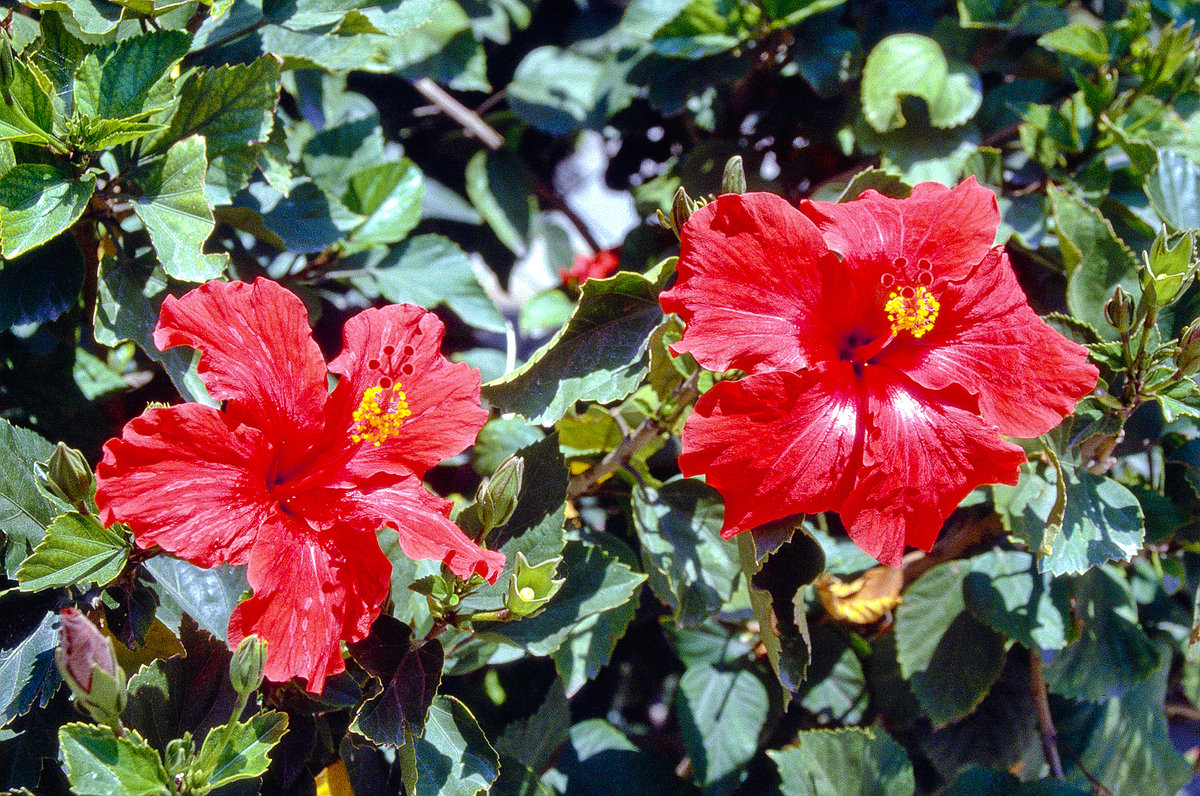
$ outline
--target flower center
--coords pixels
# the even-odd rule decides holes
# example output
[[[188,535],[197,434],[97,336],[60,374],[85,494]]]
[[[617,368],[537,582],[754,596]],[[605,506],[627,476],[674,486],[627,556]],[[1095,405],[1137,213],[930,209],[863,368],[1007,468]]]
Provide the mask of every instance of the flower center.
[[[893,335],[906,330],[915,338],[920,338],[932,329],[938,316],[940,305],[936,298],[922,285],[917,287],[907,287],[891,292],[884,308],[890,322]]]
[[[365,390],[359,406],[353,413],[355,425],[350,438],[355,442],[370,441],[376,448],[387,438],[396,434],[411,414],[406,395],[399,382],[391,383],[389,379],[387,385],[381,384]]]

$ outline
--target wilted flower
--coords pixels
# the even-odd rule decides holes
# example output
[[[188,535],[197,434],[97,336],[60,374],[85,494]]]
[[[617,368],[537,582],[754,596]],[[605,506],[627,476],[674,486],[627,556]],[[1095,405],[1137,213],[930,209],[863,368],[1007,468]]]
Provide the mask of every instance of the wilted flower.
[[[674,353],[690,353],[710,371],[744,370],[748,377],[719,383],[702,397],[685,426],[680,466],[686,475],[704,474],[725,500],[724,537],[794,514],[837,510],[856,544],[885,564],[899,565],[906,543],[928,551],[945,519],[975,485],[1016,482],[1024,452],[1000,436],[1034,437],[1051,429],[1094,387],[1098,373],[1083,348],[1050,329],[1030,308],[1001,247],[992,246],[1000,217],[994,196],[970,179],[952,190],[930,182],[917,185],[908,199],[893,200],[871,190],[849,203],[803,202],[799,209],[770,194],[725,195],[693,213],[683,231],[678,283],[661,297],[664,310],[678,313],[688,326]]]

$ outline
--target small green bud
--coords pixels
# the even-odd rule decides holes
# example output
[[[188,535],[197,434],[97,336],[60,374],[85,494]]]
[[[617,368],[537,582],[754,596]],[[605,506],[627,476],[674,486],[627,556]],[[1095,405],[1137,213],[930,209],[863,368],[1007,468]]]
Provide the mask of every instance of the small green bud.
[[[172,740],[167,744],[164,755],[166,767],[169,775],[173,777],[185,771],[191,763],[195,753],[195,746],[190,732],[186,730],[182,738]]]
[[[82,453],[59,442],[47,462],[43,463],[47,488],[58,497],[73,505],[86,501],[91,497],[94,481],[93,473]]]
[[[734,154],[725,165],[722,180],[721,192],[727,194],[742,194],[747,192],[747,184],[742,157]]]
[[[1121,334],[1132,328],[1134,321],[1134,303],[1131,296],[1118,284],[1112,297],[1106,304],[1104,308],[1104,315],[1109,324]]]
[[[516,509],[518,496],[522,486],[524,467],[524,461],[522,457],[513,456],[504,461],[491,477],[479,489],[476,496],[476,506],[479,519],[485,533],[503,525],[509,521]]]
[[[1159,232],[1145,260],[1147,276],[1154,284],[1158,306],[1164,306],[1172,302],[1182,291],[1195,275],[1196,267],[1193,257],[1195,246],[1195,231],[1190,231],[1176,238],[1173,246],[1171,237],[1165,228]]]
[[[243,696],[247,696],[257,690],[263,681],[267,657],[267,642],[256,635],[251,635],[243,638],[235,650],[230,666],[230,680],[236,692]]]
[[[96,721],[112,726],[117,724],[127,701],[125,674],[117,662],[111,639],[107,637],[83,614],[74,608],[66,607],[60,613],[59,642],[55,652],[55,660],[58,670],[74,695],[78,705],[89,713]]]
[[[522,552],[518,552],[514,564],[514,571],[505,600],[504,605],[514,616],[523,617],[531,615],[542,609],[559,590],[564,583],[565,579],[554,579],[553,576],[562,559],[561,555],[534,566],[530,565]]]
[[[685,189],[681,185],[677,190],[673,199],[670,217],[671,226],[677,233],[681,233],[688,219],[696,208],[694,201],[690,198]]]

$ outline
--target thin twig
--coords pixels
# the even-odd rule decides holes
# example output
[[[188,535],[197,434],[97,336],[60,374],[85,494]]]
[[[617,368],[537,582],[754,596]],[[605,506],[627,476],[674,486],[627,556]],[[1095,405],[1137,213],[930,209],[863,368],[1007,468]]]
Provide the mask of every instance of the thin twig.
[[[678,418],[699,396],[698,371],[690,376],[675,389],[671,397],[677,406],[670,417],[664,420],[654,416],[647,417],[636,429],[595,465],[571,480],[567,494],[568,500],[574,500],[589,493],[605,478],[627,465],[642,448],[669,428]]]
[[[412,82],[413,87],[440,110],[460,124],[464,130],[478,139],[491,150],[498,150],[503,146],[504,138],[477,113],[460,102],[427,76]],[[563,213],[595,253],[603,249],[583,220],[568,204],[555,188],[540,178],[536,178],[535,191],[540,199],[553,208]]]
[[[464,105],[428,77],[422,77],[412,83],[413,87],[440,110],[460,124],[464,129],[477,138],[490,149],[497,150],[503,145],[503,137],[474,111]]]
[[[1030,649],[1030,684],[1032,696],[1034,701],[1044,755],[1052,775],[1057,779],[1064,779],[1064,773],[1058,750],[1058,740],[1049,706],[1046,681],[1043,672],[1041,655],[1039,649]]]

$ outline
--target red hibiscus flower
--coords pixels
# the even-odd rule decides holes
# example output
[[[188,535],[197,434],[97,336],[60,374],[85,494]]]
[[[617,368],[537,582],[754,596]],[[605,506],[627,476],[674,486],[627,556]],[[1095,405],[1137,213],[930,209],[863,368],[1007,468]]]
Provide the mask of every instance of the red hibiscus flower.
[[[226,402],[222,411],[192,403],[149,410],[126,425],[121,438],[107,442],[98,472],[96,499],[103,523],[127,523],[142,549],[156,545],[203,568],[225,563],[246,564],[253,596],[239,604],[229,620],[229,647],[253,632],[268,642],[267,679],[304,678],[310,691],[321,692],[326,677],[344,671],[339,642],[364,638],[388,592],[391,566],[377,544],[375,529],[386,526],[398,532],[401,549],[411,558],[441,560],[460,578],[477,573],[494,582],[504,564],[503,554],[480,549],[448,519],[451,503],[426,491],[420,479],[431,466],[471,445],[487,416],[480,404],[480,376],[465,364],[452,364],[439,353],[444,328],[436,316],[410,304],[363,311],[345,323],[343,352],[327,366],[309,330],[306,310],[298,298],[277,284],[260,278],[253,284],[212,282],[164,303],[153,340],[161,350],[184,344],[202,351],[198,372],[213,398]],[[331,393],[326,386],[330,372],[339,378]]]
[[[691,216],[683,231],[677,285],[661,296],[664,310],[680,314],[687,330],[673,353],[690,353],[708,370],[742,369],[750,374],[738,381],[720,382],[702,397],[685,426],[680,467],[686,475],[704,474],[725,499],[724,537],[797,513],[838,512],[856,544],[884,564],[898,566],[906,544],[929,551],[944,520],[974,486],[1016,482],[1024,453],[1000,434],[1030,438],[1054,428],[1095,385],[1099,371],[1087,362],[1086,350],[1050,329],[1030,308],[1001,247],[992,247],[1000,215],[993,194],[969,179],[952,190],[930,182],[917,185],[909,199],[892,200],[870,190],[848,204],[804,201],[798,209],[772,194],[723,195]]]
[[[571,268],[559,270],[563,286],[576,290],[590,278],[602,279],[612,275],[618,269],[619,261],[617,253],[612,250],[602,250],[593,255],[582,254],[577,255]]]

